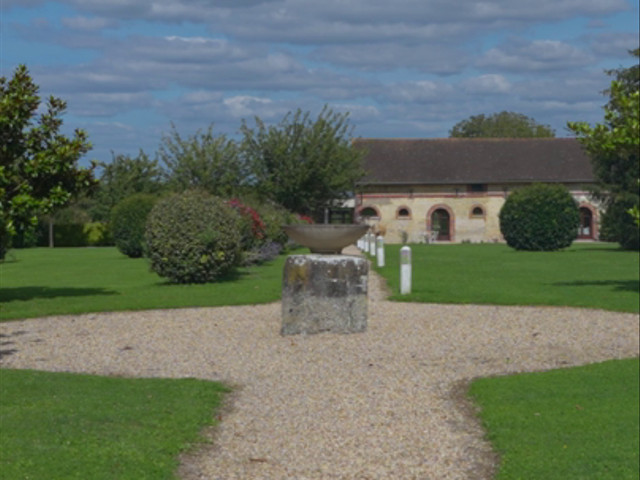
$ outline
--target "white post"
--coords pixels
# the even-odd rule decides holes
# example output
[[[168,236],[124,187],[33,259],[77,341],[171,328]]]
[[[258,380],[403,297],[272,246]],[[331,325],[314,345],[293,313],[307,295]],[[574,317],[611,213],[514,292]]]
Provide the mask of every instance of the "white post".
[[[362,241],[362,250],[366,253],[368,253],[369,249],[369,234],[368,232],[363,236]]]
[[[376,254],[376,249],[375,240],[376,238],[375,233],[371,232],[369,234],[369,254],[373,256],[377,255]]]
[[[377,266],[380,267],[384,267],[385,265],[385,260],[384,241],[383,236],[379,235],[376,240],[377,250]]]
[[[403,246],[400,251],[400,275],[401,279],[400,292],[402,295],[411,293],[412,270],[411,259],[411,248],[407,246]]]

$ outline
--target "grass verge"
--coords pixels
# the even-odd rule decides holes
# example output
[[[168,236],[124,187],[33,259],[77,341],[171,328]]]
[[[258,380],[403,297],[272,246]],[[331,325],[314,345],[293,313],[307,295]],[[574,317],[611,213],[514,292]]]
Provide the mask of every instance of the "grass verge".
[[[198,436],[204,427],[213,423],[214,411],[226,389],[218,383],[192,379],[132,379],[22,370],[0,370],[0,477],[8,479],[115,479],[173,479],[178,463],[178,455],[203,438]]]
[[[392,300],[414,302],[513,305],[541,305],[595,308],[616,311],[639,312],[640,290],[639,256],[637,251],[625,251],[612,244],[600,243],[575,243],[571,248],[554,252],[536,252],[516,251],[502,244],[412,245],[412,294],[400,295],[399,252],[401,245],[390,245],[386,247],[386,267],[376,269],[385,278],[392,293]]]
[[[198,285],[172,285],[149,270],[147,259],[131,259],[118,252],[115,248],[105,247],[101,248],[60,248],[54,249],[40,248],[10,251],[7,261],[0,265],[0,320],[27,318],[61,314],[75,314],[91,312],[213,306],[269,303],[280,299],[282,270],[286,257],[282,256],[261,266],[239,269],[237,273],[217,283]]]
[[[639,451],[639,360],[635,359],[617,360],[574,368],[538,373],[479,379],[473,382],[470,388],[470,396],[481,408],[480,416],[490,440],[501,459],[496,480],[535,479],[558,480],[630,480],[638,478]]]

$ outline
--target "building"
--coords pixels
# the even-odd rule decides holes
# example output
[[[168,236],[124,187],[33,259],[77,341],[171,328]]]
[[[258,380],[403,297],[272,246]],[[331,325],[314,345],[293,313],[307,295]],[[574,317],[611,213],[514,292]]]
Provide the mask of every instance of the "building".
[[[502,242],[499,224],[499,212],[507,197],[514,189],[534,183],[560,183],[567,187],[579,205],[581,222],[578,234],[579,239],[598,239],[599,203],[590,197],[589,190],[595,181],[590,161],[577,140],[566,138],[534,138],[530,139],[486,138],[478,139],[449,138],[445,139],[356,139],[353,145],[365,150],[364,163],[366,174],[357,186],[355,211],[356,217],[367,222],[390,243],[411,242]]]

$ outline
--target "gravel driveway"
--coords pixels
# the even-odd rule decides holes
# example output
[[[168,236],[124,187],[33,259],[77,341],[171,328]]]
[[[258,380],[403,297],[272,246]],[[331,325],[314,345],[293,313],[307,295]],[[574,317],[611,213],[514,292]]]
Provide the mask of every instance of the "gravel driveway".
[[[210,432],[214,442],[184,460],[180,472],[183,479],[490,479],[495,460],[480,428],[464,401],[464,385],[474,377],[550,369],[639,355],[639,315],[580,309],[394,303],[385,301],[379,276],[370,274],[369,324],[366,333],[347,335],[280,336],[280,303],[270,305],[91,314],[0,323],[2,367],[147,377],[194,377],[223,381],[235,387],[218,427]]]

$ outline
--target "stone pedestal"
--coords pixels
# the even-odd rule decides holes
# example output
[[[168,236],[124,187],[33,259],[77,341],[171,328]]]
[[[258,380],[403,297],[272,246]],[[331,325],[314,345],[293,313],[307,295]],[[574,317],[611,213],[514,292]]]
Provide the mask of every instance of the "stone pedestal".
[[[367,300],[368,262],[365,258],[343,255],[311,255],[290,255],[285,264],[283,275],[281,335],[321,333],[319,332],[353,333],[366,331],[367,322]]]

